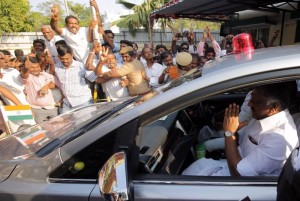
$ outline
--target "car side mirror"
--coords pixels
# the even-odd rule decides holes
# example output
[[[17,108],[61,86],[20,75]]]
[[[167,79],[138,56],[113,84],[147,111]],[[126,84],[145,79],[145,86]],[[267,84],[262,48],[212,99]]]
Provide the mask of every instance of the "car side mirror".
[[[100,190],[100,191],[105,200],[112,201],[121,201],[128,200],[128,180],[126,168],[126,155],[123,151],[121,152],[115,153],[105,164],[102,168],[99,174],[98,178],[98,182]]]

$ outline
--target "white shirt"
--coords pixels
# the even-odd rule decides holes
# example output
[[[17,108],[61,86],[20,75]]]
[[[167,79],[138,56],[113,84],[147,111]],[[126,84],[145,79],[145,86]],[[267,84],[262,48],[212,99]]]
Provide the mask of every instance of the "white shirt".
[[[149,84],[150,85],[153,87],[158,87],[161,85],[158,82],[159,78],[162,73],[164,69],[164,68],[161,64],[157,63],[155,63],[151,66],[153,67],[149,67],[148,68],[147,63],[145,68],[146,74],[150,79]]]
[[[216,57],[224,56],[223,55],[223,53],[218,43],[214,40],[212,42],[212,46],[214,50]],[[204,56],[204,42],[200,41],[197,47],[197,51],[199,55],[200,56]]]
[[[248,104],[251,99],[251,95],[252,91],[250,91],[245,98],[243,103],[241,107],[241,110],[239,114],[239,122],[243,122],[245,121],[249,122],[252,118],[252,114],[251,109],[248,105]]]
[[[28,105],[24,91],[25,86],[19,81],[20,74],[19,71],[13,68],[10,68],[6,69],[0,68],[0,73],[4,74],[3,75],[2,79],[0,79],[0,85],[9,89],[18,99],[22,104],[27,105]],[[9,105],[14,105],[12,102],[5,98],[4,97],[4,101]]]
[[[110,98],[114,101],[118,100],[122,98],[130,96],[129,95],[129,93],[127,87],[122,87],[120,84],[121,79],[119,78],[112,78],[106,82],[102,83],[101,84],[106,95],[106,96]],[[103,73],[110,71],[110,68],[105,65],[103,65],[102,70]],[[117,64],[117,68],[119,68],[122,66],[118,65]]]
[[[78,61],[85,63],[89,53],[89,43],[87,39],[88,29],[89,28],[81,27],[76,34],[73,33],[69,31],[65,28],[62,28],[62,32],[61,37],[65,39],[66,43],[71,47],[73,51],[73,55],[76,59]]]
[[[286,110],[261,120],[252,119],[249,124],[239,131],[242,135],[238,149],[242,159],[237,165],[237,169],[241,176],[246,176],[271,175],[278,176],[286,160],[293,150],[298,144],[298,138],[295,124],[288,110]]]
[[[242,160],[238,163],[237,168],[240,175],[245,176],[257,176],[259,175],[278,176],[286,160],[292,151],[298,144],[298,137],[294,122],[288,111],[286,110],[261,120],[252,119],[247,126],[246,126],[239,131],[240,141],[240,145],[238,148]],[[230,176],[229,169],[226,160],[215,160],[202,158],[196,161],[183,171],[183,175],[192,175],[215,176]],[[249,136],[251,136],[253,140],[257,142],[257,145],[250,141]]]
[[[58,56],[57,50],[55,44],[57,41],[62,40],[64,39],[60,37],[61,36],[55,35],[50,41],[46,40],[45,39],[45,44],[47,48],[50,52],[52,60],[57,66],[60,61],[59,57]]]
[[[63,100],[65,104],[72,106],[70,107],[75,107],[85,103],[91,100],[92,98],[91,91],[88,86],[85,79],[86,78],[92,82],[97,78],[97,75],[93,72],[95,71],[90,71],[86,70],[85,65],[81,62],[79,62],[74,60],[69,68],[65,68],[62,64],[60,66],[56,66],[55,69],[55,74],[57,77],[59,81],[58,85],[62,91],[63,94],[65,98]]]

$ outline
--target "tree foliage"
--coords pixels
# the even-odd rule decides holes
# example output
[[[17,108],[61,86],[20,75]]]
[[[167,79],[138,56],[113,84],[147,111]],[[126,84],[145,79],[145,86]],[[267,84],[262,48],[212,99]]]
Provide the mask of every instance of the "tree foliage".
[[[80,25],[84,27],[88,27],[90,22],[92,18],[92,15],[90,7],[85,7],[84,5],[77,3],[70,2],[69,1],[68,6],[70,10],[70,14],[74,15],[75,16],[79,19],[80,23]]]
[[[191,19],[176,19],[171,21],[174,23],[172,23],[170,28],[173,29],[180,31],[182,31],[185,29],[191,30],[189,29],[198,30],[204,30],[204,28],[208,26],[210,29],[211,30],[219,31],[220,29],[221,23],[204,21],[197,20]]]
[[[67,1],[68,8],[69,10],[69,14],[74,16],[78,18],[80,22],[80,25],[85,27],[88,26],[92,15],[89,7],[87,7],[83,4],[77,3],[75,3],[71,1]],[[50,9],[53,5],[55,5],[59,7],[59,25],[62,26],[65,24],[64,19],[67,15],[66,11],[65,13],[65,8],[63,3],[62,0],[48,0],[43,2],[38,5],[39,10],[45,15],[46,15],[48,19],[47,23],[49,25],[51,12]]]
[[[30,7],[27,1],[25,0],[0,0],[0,17],[1,21],[0,26],[0,32],[14,32],[31,31],[32,29],[32,24],[30,20],[29,21],[30,13]]]
[[[121,28],[129,28],[129,31],[134,35],[137,29],[141,28],[142,27],[147,28],[145,29],[148,33],[151,39],[151,35],[154,24],[154,20],[152,19],[148,19],[148,15],[153,11],[159,8],[163,5],[169,1],[170,0],[146,0],[140,5],[128,2],[129,1],[123,0],[119,0],[118,3],[124,5],[126,8],[131,9],[135,12],[133,13],[125,16],[121,16],[121,19],[114,22],[112,24],[116,25]],[[164,29],[166,22],[166,20],[162,19],[161,23]]]

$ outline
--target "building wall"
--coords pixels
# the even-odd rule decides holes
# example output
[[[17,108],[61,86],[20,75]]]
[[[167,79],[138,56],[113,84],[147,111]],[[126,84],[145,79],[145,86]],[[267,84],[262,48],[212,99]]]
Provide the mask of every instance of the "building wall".
[[[12,55],[15,49],[22,49],[25,54],[29,53],[31,49],[32,43],[34,39],[44,39],[44,38],[41,32],[24,32],[22,33],[4,33],[0,38],[0,49],[5,49],[11,51]],[[121,29],[120,32],[115,34],[115,42],[119,42],[121,40],[126,40],[133,41],[137,43],[140,49],[142,48],[144,43],[149,41],[147,32],[143,30],[138,30],[135,36],[133,36],[125,29]],[[153,37],[153,41],[154,45],[163,44],[170,48],[173,34],[171,31],[162,32],[161,30],[154,30]],[[199,42],[202,36],[203,32],[202,30],[196,30],[195,33],[196,45]],[[219,35],[219,31],[211,31],[216,41],[220,42],[223,38]],[[186,42],[188,39],[184,38],[177,43],[179,44],[182,42]]]

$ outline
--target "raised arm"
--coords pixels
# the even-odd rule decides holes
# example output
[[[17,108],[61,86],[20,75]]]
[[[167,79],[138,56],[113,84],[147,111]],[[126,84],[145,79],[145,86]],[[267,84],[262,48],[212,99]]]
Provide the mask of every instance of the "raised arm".
[[[178,34],[179,33],[174,32],[172,39],[171,48],[173,54],[175,55],[177,52],[177,48],[176,44],[179,39]]]
[[[62,28],[58,26],[58,15],[59,11],[58,6],[53,6],[51,10],[51,17],[50,24],[52,29],[59,35],[61,35],[63,30],[62,29]]]
[[[14,94],[8,89],[0,85],[0,93],[6,98],[11,101],[16,105],[22,105],[22,104]]]
[[[197,52],[199,56],[204,56],[204,47],[206,40],[208,36],[207,34],[207,30],[205,29],[204,28],[203,34],[201,40],[198,45],[197,48]]]

